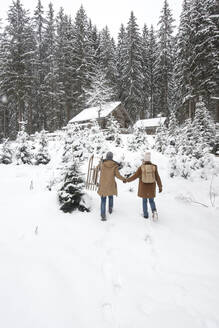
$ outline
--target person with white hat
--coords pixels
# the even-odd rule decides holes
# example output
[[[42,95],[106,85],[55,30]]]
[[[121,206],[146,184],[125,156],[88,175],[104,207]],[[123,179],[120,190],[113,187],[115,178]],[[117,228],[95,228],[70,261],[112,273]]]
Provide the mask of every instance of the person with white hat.
[[[139,178],[138,195],[138,196],[142,198],[143,210],[143,214],[145,219],[148,219],[149,216],[147,203],[149,199],[149,201],[152,212],[152,216],[154,220],[158,218],[157,211],[154,199],[156,195],[156,184],[158,185],[159,191],[160,192],[162,192],[162,183],[159,175],[158,170],[156,165],[151,163],[151,154],[148,150],[144,155],[144,159],[143,163],[131,177],[127,178],[125,182],[130,182],[138,178]]]

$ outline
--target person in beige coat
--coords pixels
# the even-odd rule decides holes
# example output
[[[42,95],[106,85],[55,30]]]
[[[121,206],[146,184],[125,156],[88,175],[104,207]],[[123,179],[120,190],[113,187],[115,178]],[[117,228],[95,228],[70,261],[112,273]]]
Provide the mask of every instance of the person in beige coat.
[[[155,203],[154,199],[156,195],[156,184],[158,185],[159,191],[160,192],[162,192],[162,183],[158,172],[157,165],[151,163],[151,154],[150,152],[146,152],[144,157],[144,161],[143,164],[149,164],[153,166],[154,167],[155,181],[156,182],[150,183],[144,183],[142,180],[142,167],[140,166],[137,170],[135,174],[128,178],[127,178],[125,182],[130,182],[138,178],[139,178],[138,192],[138,196],[142,198],[143,204],[143,208],[144,218],[148,219],[148,213],[147,202],[149,199],[150,206],[152,211],[152,215],[153,219],[157,219],[158,217]]]
[[[115,179],[115,177],[123,181],[123,183],[126,179],[122,176],[120,175],[119,170],[119,164],[113,160],[113,153],[109,151],[106,155],[106,159],[101,162],[97,167],[96,169],[101,171],[100,172],[100,180],[99,184],[98,191],[97,191],[101,198],[101,220],[105,221],[106,219],[106,199],[108,195],[109,205],[109,213],[111,214],[113,210],[113,196],[116,195],[117,197],[117,185]]]

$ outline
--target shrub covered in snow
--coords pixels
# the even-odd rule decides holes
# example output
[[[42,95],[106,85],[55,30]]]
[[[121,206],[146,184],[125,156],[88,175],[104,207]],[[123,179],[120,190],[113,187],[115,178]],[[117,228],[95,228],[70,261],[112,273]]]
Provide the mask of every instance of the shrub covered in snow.
[[[16,138],[17,145],[16,154],[17,164],[32,164],[32,161],[33,155],[31,151],[28,139],[29,136],[28,135],[25,131],[24,124],[21,129],[22,130],[18,132],[17,139]]]
[[[129,151],[133,151],[134,152],[137,150],[141,149],[142,147],[145,149],[149,148],[148,147],[148,144],[147,135],[143,127],[135,126],[133,130],[133,134],[132,135],[128,137],[128,142],[127,146]]]
[[[9,143],[8,139],[6,139],[3,144],[2,147],[0,154],[0,163],[5,164],[11,164],[12,162],[12,151],[9,145]]]
[[[48,144],[45,131],[43,129],[39,135],[39,147],[37,153],[35,155],[35,163],[36,165],[43,164],[48,164],[50,160],[50,156],[48,152]]]
[[[83,192],[84,187],[84,183],[79,167],[78,161],[74,161],[73,165],[70,166],[67,170],[63,185],[59,191],[58,194],[59,201],[61,205],[60,209],[64,212],[67,213],[67,212],[71,213],[73,211],[77,209],[80,211],[85,212],[89,212],[90,208],[90,207],[86,199],[84,191]]]

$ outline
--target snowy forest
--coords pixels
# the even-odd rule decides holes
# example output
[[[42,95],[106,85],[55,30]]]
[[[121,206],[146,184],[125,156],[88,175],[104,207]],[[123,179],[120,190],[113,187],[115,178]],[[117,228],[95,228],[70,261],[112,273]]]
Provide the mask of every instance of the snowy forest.
[[[179,24],[176,34],[174,19],[167,0],[165,0],[160,12],[160,18],[156,27],[144,25],[143,30],[139,28],[134,12],[131,12],[127,25],[121,24],[117,40],[113,38],[107,25],[103,30],[99,31],[93,22],[87,16],[85,9],[81,6],[74,17],[67,15],[62,7],[56,15],[51,2],[48,8],[44,8],[40,0],[36,3],[36,7],[32,16],[24,7],[21,0],[15,0],[10,6],[6,23],[2,25],[0,36],[0,130],[3,137],[15,138],[20,129],[19,122],[27,122],[26,131],[30,134],[43,130],[54,131],[66,125],[70,119],[90,104],[90,95],[94,89],[94,81],[99,81],[109,88],[108,100],[117,100],[122,101],[133,120],[155,117],[159,114],[169,117],[173,111],[180,122],[193,117],[197,99],[201,96],[212,118],[216,119],[216,101],[218,78],[218,55],[216,39],[218,32],[219,25],[216,1],[212,0],[184,0]]]

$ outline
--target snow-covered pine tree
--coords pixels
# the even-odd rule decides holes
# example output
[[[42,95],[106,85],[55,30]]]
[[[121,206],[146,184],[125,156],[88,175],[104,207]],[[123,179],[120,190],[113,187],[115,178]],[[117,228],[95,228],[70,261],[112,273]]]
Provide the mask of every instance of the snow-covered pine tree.
[[[9,144],[9,140],[7,139],[6,139],[3,144],[2,147],[0,154],[0,163],[5,164],[11,164],[12,162],[12,151]]]
[[[193,153],[196,158],[200,158],[203,157],[204,153],[205,151],[206,153],[210,151],[210,146],[212,147],[214,145],[216,136],[215,124],[211,117],[209,112],[206,107],[202,99],[202,97],[199,97],[199,101],[196,103],[195,114],[193,122],[192,121],[193,135],[194,145],[195,145]]]
[[[167,133],[167,141],[166,146],[167,146],[166,150],[166,154],[170,156],[172,156],[178,152],[176,142],[179,133],[178,124],[178,120],[177,122],[176,116],[174,111],[171,111],[170,113],[168,126]]]
[[[176,57],[174,69],[174,73],[176,81],[175,104],[176,108],[183,108],[178,112],[178,116],[182,122],[185,118],[185,110],[182,110],[187,104],[186,98],[190,103],[191,99],[191,95],[192,91],[191,84],[191,73],[189,59],[193,50],[191,43],[191,35],[190,31],[191,21],[191,11],[190,9],[191,5],[191,1],[187,0],[184,0],[182,10],[180,17],[180,22],[176,42]]]
[[[90,74],[93,68],[92,59],[92,54],[93,54],[87,15],[82,5],[76,14],[75,21],[73,27],[73,48],[72,61],[74,85],[73,86],[73,96],[74,94],[73,103],[73,107],[76,113],[80,112],[81,110],[85,108],[86,100],[86,91],[90,86]]]
[[[217,80],[219,59],[218,58],[218,45],[216,45],[216,40],[218,37],[218,29],[213,19],[211,19],[209,9],[210,11],[209,1],[203,0],[193,0],[191,4],[191,21],[190,30],[192,51],[189,58],[191,75],[191,81],[193,93],[196,96],[201,94],[208,105],[213,110],[215,115],[215,104],[213,108],[209,105],[212,104],[211,96],[217,94],[218,82]]]
[[[1,50],[1,69],[0,73],[1,87],[1,93],[7,97],[7,118],[5,121],[5,130],[6,136],[15,137],[18,130],[18,123],[24,119],[28,121],[28,128],[31,133],[32,115],[32,103],[33,99],[32,94],[32,86],[33,78],[32,65],[35,47],[32,24],[27,11],[23,7],[20,0],[15,0],[11,5],[8,12],[7,24],[5,27],[2,39]]]
[[[158,103],[158,87],[156,81],[156,70],[157,50],[157,43],[153,25],[152,25],[149,31],[148,40],[148,81],[149,95],[148,93],[149,99],[149,106],[150,110],[149,110],[151,118],[156,117],[159,112],[160,109]]]
[[[61,111],[63,107],[62,90],[62,86],[59,82],[58,68],[56,58],[56,41],[55,24],[54,11],[52,3],[50,3],[49,8],[46,19],[44,38],[43,45],[43,49],[45,57],[44,62],[45,75],[42,93],[43,95],[43,126],[45,130],[50,131],[61,128],[59,116]]]
[[[123,73],[125,69],[126,62],[125,62],[126,42],[126,33],[125,28],[123,24],[121,24],[120,30],[118,36],[118,41],[116,51],[116,56],[117,76],[117,95],[119,100],[124,101],[123,96],[123,91],[125,87],[125,83]]]
[[[135,17],[132,11],[126,30],[126,48],[124,54],[124,58],[125,64],[124,69],[122,73],[122,79],[124,83],[121,99],[124,103],[126,108],[133,119],[136,120],[139,116],[142,109],[142,93],[143,85],[142,62],[142,43],[138,25]]]
[[[36,165],[43,164],[48,164],[51,158],[50,157],[48,150],[48,142],[46,137],[46,133],[45,130],[42,130],[39,135],[39,147],[38,151],[35,156],[35,163]]]
[[[150,100],[149,77],[149,32],[147,27],[145,23],[143,28],[142,39],[142,65],[143,81],[142,100],[142,111],[140,114],[140,118],[143,119],[150,117]]]
[[[33,118],[33,131],[40,131],[44,128],[43,112],[47,110],[43,106],[43,93],[42,93],[45,75],[46,75],[44,61],[45,56],[44,49],[43,40],[44,36],[45,22],[43,6],[40,0],[38,2],[34,14],[33,18],[34,34],[36,42],[36,48],[35,52],[33,65],[34,75],[34,80],[33,84],[34,86],[33,95],[34,93],[33,101],[34,105]]]
[[[90,128],[88,137],[87,141],[86,146],[88,152],[98,156],[101,157],[106,153],[107,147],[105,141],[105,136],[98,123],[96,120],[93,120],[92,125]]]
[[[111,37],[110,32],[107,26],[100,32],[100,62],[102,69],[105,73],[106,81],[109,87],[112,88],[115,98],[116,92],[117,79],[116,62],[116,48],[114,39]]]
[[[149,145],[148,144],[147,135],[143,126],[140,126],[136,125],[133,130],[133,134],[128,138],[128,142],[127,147],[129,151],[131,151],[135,152],[135,151],[143,148],[144,149],[148,149]]]
[[[59,122],[59,126],[64,126],[62,125],[67,124],[74,114],[72,112],[74,100],[74,89],[73,91],[74,83],[74,69],[73,50],[74,38],[73,27],[71,21],[68,16],[64,14],[63,8],[61,8],[56,18],[56,49],[55,56],[57,64],[57,69],[59,88],[59,94],[61,91],[62,95],[60,98],[61,103],[59,107],[59,112],[58,116]]]
[[[180,128],[179,134],[177,135],[176,144],[176,149],[178,150],[178,154],[182,156],[183,155],[189,156],[192,157],[193,155],[194,140],[193,139],[193,130],[192,123],[191,119],[187,119],[184,123]]]
[[[170,9],[167,0],[164,0],[164,5],[161,14],[159,22],[158,39],[158,43],[156,69],[156,82],[159,89],[159,95],[158,102],[160,110],[167,116],[169,115],[172,104],[171,94],[172,86],[171,82],[173,77],[173,24],[174,20]]]
[[[58,198],[61,205],[60,210],[61,210],[66,213],[70,213],[75,210],[77,209],[80,211],[84,212],[88,212],[90,211],[90,207],[85,196],[84,188],[85,186],[79,167],[79,163],[75,158],[72,165],[67,169],[67,171],[63,185],[58,192]]]
[[[167,126],[166,128],[165,124],[160,124],[156,131],[155,142],[155,149],[160,152],[163,153],[165,152],[167,145],[167,141],[168,133]]]
[[[33,155],[32,155],[28,141],[28,135],[25,131],[25,126],[26,122],[20,122],[21,128],[22,129],[18,132],[16,141],[17,145],[16,152],[16,156],[17,164],[32,164],[32,159]]]
[[[121,131],[119,122],[115,119],[113,115],[111,114],[107,122],[107,126],[106,140],[114,141],[116,147],[121,146],[122,142],[122,140],[120,136]]]
[[[96,67],[96,71],[95,72],[92,76],[91,81],[90,88],[86,90],[86,105],[89,107],[94,107],[98,106],[99,107],[100,115],[101,116],[102,105],[103,105],[107,102],[112,100],[114,96],[114,92],[113,88],[109,86],[107,79],[106,74],[103,70],[100,65]]]

